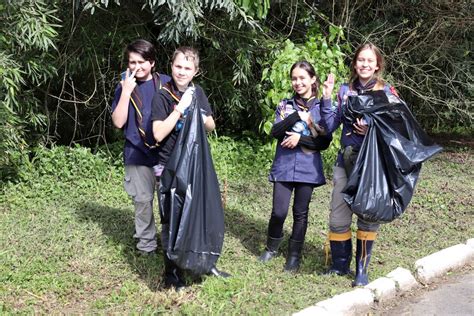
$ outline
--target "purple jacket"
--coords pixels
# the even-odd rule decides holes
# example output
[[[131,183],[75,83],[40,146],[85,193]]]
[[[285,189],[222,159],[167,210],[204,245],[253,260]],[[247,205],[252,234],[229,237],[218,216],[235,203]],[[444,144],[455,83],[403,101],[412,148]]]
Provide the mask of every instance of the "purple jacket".
[[[269,176],[269,181],[274,182],[293,182],[310,183],[318,186],[326,183],[323,171],[320,152],[311,150],[304,149],[299,145],[292,149],[281,147],[281,141],[278,141],[275,155]],[[276,110],[275,120],[274,124],[278,123],[289,117],[295,111],[294,102],[294,98],[290,99],[286,99],[281,101]],[[317,122],[321,119],[320,101],[316,101],[311,106],[309,110],[314,121]],[[331,100],[329,99],[322,102],[326,107],[331,107]]]

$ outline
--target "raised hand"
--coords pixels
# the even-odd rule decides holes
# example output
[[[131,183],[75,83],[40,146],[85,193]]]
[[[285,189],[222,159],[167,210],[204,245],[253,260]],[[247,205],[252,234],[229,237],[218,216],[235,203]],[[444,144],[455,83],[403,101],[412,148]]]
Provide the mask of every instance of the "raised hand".
[[[323,84],[323,98],[326,99],[331,98],[332,90],[333,92],[335,82],[335,78],[334,74],[329,74],[327,79]]]
[[[135,75],[138,69],[137,67],[133,72],[130,72],[130,70],[128,67],[125,74],[125,79],[124,77],[122,81],[121,79],[122,90],[127,93],[130,95],[136,86],[137,85]]]

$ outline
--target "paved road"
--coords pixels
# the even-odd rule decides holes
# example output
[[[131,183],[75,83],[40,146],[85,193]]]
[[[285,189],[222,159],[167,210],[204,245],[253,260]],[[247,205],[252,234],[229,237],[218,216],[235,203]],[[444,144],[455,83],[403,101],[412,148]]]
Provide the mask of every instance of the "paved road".
[[[374,313],[377,315],[390,315],[416,316],[420,315],[424,316],[433,315],[439,316],[450,315],[463,316],[465,315],[474,316],[474,270],[469,270],[449,276],[442,280],[438,283],[429,287],[429,289],[422,289],[410,294],[404,298],[399,298],[395,306],[381,308]]]

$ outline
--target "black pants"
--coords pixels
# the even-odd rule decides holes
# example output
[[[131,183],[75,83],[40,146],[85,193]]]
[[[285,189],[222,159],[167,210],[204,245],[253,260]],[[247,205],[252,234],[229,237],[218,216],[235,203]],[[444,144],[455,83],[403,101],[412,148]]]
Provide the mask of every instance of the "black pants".
[[[279,238],[283,236],[283,226],[288,213],[291,195],[294,189],[293,218],[293,226],[291,238],[296,241],[304,241],[308,222],[308,211],[314,186],[313,184],[293,182],[274,182],[273,199],[273,206],[271,216],[269,223],[268,232],[269,236],[275,238]]]

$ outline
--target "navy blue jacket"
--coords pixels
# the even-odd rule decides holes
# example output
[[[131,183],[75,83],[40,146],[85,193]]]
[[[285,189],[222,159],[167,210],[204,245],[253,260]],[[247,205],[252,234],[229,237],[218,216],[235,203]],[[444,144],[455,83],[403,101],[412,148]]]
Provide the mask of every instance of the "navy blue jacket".
[[[284,137],[286,131],[291,129],[295,123],[299,120],[299,116],[295,108],[295,99],[282,99],[276,110],[275,121],[272,130],[272,135],[278,139],[278,142],[275,155],[269,176],[270,182],[292,182],[309,183],[318,186],[326,183],[323,171],[321,155],[319,151],[327,148],[331,140],[331,135],[314,137],[308,136],[302,136],[297,146],[292,149],[281,147],[281,141]],[[320,100],[311,104],[309,111],[314,122],[317,123],[321,120]],[[331,99],[321,101],[327,106],[331,107]]]

